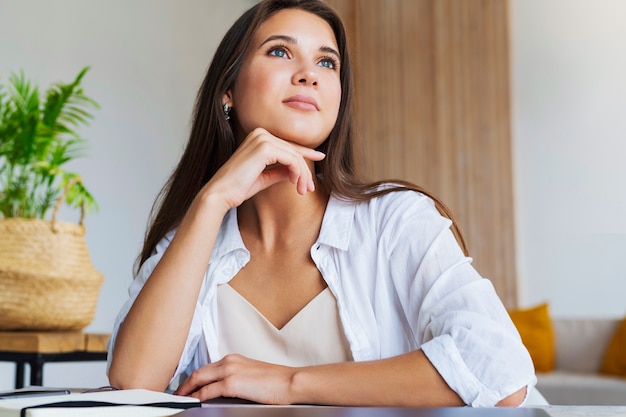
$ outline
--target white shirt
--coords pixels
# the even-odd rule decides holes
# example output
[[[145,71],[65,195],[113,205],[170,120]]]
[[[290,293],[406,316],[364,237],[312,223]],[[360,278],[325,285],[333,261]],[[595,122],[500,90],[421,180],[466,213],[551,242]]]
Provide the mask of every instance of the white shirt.
[[[330,196],[319,236],[310,251],[313,260],[335,297],[343,328],[355,361],[375,360],[394,356],[420,348],[447,383],[469,406],[490,406],[526,385],[532,387],[536,382],[532,361],[518,333],[490,281],[481,277],[471,265],[471,258],[465,257],[449,228],[451,222],[439,214],[430,198],[416,192],[407,191],[391,193],[365,202],[348,202]],[[185,347],[172,381],[219,358],[216,285],[229,282],[250,259],[250,253],[245,247],[238,228],[236,208],[227,213],[220,228],[200,292]],[[145,261],[129,288],[130,297],[117,318],[109,345],[109,367],[117,332],[137,296],[174,236],[173,230],[159,242],[153,255]]]

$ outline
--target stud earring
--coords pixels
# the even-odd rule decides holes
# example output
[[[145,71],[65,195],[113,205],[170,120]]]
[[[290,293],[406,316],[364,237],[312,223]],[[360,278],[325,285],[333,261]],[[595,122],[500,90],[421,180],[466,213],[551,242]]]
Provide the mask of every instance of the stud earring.
[[[225,118],[227,121],[230,120],[230,114],[231,108],[228,103],[224,103],[223,107],[223,111],[225,116]]]

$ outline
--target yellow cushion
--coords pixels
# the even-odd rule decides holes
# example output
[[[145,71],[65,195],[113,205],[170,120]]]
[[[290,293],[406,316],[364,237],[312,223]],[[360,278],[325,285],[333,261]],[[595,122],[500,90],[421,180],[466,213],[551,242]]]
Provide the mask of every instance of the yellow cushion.
[[[555,362],[555,344],[553,327],[549,313],[549,308],[547,302],[534,307],[509,311],[512,320],[520,334],[523,343],[528,350],[533,362],[536,372],[549,372],[554,370]]]
[[[626,316],[619,325],[607,348],[600,371],[601,373],[619,376],[626,377]]]

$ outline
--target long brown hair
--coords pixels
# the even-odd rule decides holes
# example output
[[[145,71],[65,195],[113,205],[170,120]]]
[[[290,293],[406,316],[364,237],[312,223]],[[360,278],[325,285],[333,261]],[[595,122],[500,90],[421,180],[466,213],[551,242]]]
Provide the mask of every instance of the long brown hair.
[[[222,108],[222,98],[235,82],[241,69],[246,51],[258,27],[276,12],[285,9],[298,9],[312,13],[326,21],[334,32],[341,60],[340,80],[342,88],[341,102],[336,122],[329,136],[318,149],[328,156],[315,164],[315,169],[325,189],[338,197],[354,201],[365,201],[389,192],[413,190],[426,194],[433,199],[439,211],[453,221],[452,230],[463,250],[467,254],[465,242],[451,212],[440,200],[417,185],[403,181],[393,180],[395,186],[381,190],[379,186],[390,181],[383,181],[372,183],[361,180],[356,173],[353,149],[354,124],[353,109],[354,96],[353,77],[346,35],[342,21],[333,9],[320,0],[264,0],[246,11],[228,30],[217,49],[196,98],[189,138],[183,154],[177,166],[157,197],[151,212],[151,219],[145,238],[143,247],[136,264],[136,271],[153,252],[158,242],[168,232],[178,226],[198,192],[233,154],[238,146],[231,123],[225,119]]]

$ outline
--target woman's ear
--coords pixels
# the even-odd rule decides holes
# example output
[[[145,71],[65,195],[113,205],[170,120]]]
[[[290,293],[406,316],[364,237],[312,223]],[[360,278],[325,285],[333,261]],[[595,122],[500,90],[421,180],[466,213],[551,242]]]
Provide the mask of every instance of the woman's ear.
[[[228,107],[231,108],[233,107],[232,96],[231,92],[229,89],[228,91],[224,93],[222,100],[222,104],[228,104]]]

